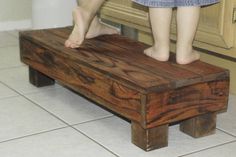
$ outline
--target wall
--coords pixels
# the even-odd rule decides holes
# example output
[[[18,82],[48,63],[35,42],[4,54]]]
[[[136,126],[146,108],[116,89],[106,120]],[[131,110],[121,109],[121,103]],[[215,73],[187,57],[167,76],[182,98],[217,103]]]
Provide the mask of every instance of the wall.
[[[31,18],[32,12],[31,10],[32,0],[0,0],[0,31],[18,29],[22,29],[31,27]]]

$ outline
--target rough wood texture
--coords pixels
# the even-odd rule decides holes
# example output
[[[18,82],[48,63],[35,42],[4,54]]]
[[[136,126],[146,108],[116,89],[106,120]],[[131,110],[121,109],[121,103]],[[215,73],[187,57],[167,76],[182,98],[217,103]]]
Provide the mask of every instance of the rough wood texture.
[[[37,87],[42,87],[52,85],[56,84],[55,83],[55,81],[47,76],[38,71],[33,69],[34,68],[29,67],[29,79],[30,83],[36,86]]]
[[[139,123],[134,122],[133,121],[131,125],[132,133],[132,142],[139,147],[146,151],[151,151],[151,150],[160,148],[168,146],[168,125],[164,125],[148,129],[144,129]]]
[[[166,92],[160,93],[152,93],[148,95],[147,106],[146,122],[147,127],[151,127],[164,124],[178,121],[189,118],[206,113],[222,110],[227,108],[228,94],[228,88],[229,84],[228,80],[223,80],[219,81],[212,81],[204,83],[200,83],[190,86],[180,88]]]
[[[169,62],[159,62],[143,54],[143,50],[148,47],[147,45],[118,35],[111,35],[101,36],[93,39],[87,40],[77,49],[64,48],[64,43],[72,28],[61,28],[59,29],[53,29],[22,32],[20,34],[21,60],[35,70],[30,77],[40,79],[38,72],[62,83],[101,105],[125,117],[134,122],[147,131],[176,122],[213,112],[220,111],[227,108],[227,104],[229,91],[229,71],[200,61],[187,65],[179,65],[175,63],[174,54]],[[148,142],[155,143],[155,138]]]
[[[195,138],[201,137],[209,135],[214,134],[216,129],[216,113],[209,113],[207,114],[206,114],[196,117],[186,120],[180,123],[180,130],[185,133]]]

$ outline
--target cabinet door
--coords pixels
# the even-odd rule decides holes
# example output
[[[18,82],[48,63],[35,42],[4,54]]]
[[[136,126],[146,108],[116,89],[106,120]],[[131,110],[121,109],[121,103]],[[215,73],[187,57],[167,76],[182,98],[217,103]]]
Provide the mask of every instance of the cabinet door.
[[[233,13],[236,0],[221,0],[221,2],[215,5],[208,6],[206,7],[202,7],[201,11],[201,15],[198,29],[195,40],[201,42],[225,48],[230,48],[234,46],[234,42],[235,36],[234,32],[236,27],[233,23]],[[173,18],[172,25],[172,31],[171,29],[172,34],[171,38],[175,40],[176,36],[176,22],[175,18]]]

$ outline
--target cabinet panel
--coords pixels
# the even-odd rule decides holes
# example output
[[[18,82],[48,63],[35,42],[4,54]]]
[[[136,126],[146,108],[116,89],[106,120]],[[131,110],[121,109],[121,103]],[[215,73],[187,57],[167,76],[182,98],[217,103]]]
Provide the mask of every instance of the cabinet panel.
[[[198,29],[195,40],[198,42],[200,42],[224,48],[232,48],[234,45],[234,39],[235,25],[232,21],[233,17],[233,9],[236,3],[236,0],[221,0],[221,2],[215,5],[204,7],[201,10],[201,16]],[[101,11],[102,17],[113,21],[133,27],[146,32],[151,32],[150,27],[148,13],[148,8],[139,5],[131,2],[131,0],[108,0],[105,4]],[[171,39],[176,40],[176,25],[175,14],[173,18],[171,30]]]
[[[201,10],[201,15],[198,29],[195,40],[201,42],[225,48],[232,48],[234,45],[234,41],[235,35],[234,37],[235,26],[232,21],[233,17],[233,11],[235,0],[221,0],[221,3],[219,3],[215,5],[204,7]],[[176,21],[174,17],[172,25],[172,39],[175,39],[176,33]]]

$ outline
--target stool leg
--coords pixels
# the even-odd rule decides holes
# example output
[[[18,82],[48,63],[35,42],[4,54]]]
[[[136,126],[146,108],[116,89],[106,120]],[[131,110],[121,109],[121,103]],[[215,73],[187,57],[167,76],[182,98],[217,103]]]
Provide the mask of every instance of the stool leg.
[[[166,147],[168,144],[168,125],[164,125],[153,128],[148,129],[144,129],[140,124],[136,122],[132,122],[131,126],[132,130],[132,142],[139,147],[146,151],[148,151],[159,148]]]
[[[45,86],[54,85],[55,83],[55,81],[49,77],[38,71],[30,67],[29,68],[29,77],[30,83],[37,87],[41,87]]]
[[[185,133],[195,138],[197,138],[209,135],[214,134],[216,129],[216,113],[207,113],[209,114],[200,115],[200,116],[189,119],[182,122],[181,122],[180,126],[180,130]]]

